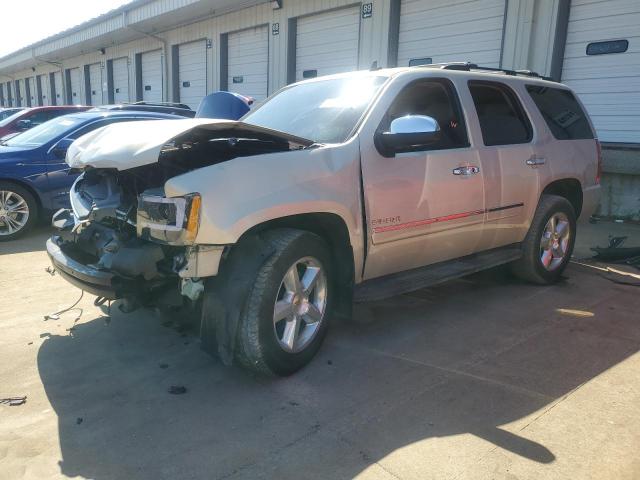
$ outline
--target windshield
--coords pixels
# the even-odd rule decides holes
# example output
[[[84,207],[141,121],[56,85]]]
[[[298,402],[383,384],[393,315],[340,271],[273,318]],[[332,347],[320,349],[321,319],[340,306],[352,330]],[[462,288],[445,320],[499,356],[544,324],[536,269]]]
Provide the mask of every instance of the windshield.
[[[12,146],[20,146],[39,147],[73,129],[85,121],[85,119],[66,115],[48,121],[14,137],[6,141],[3,145]]]
[[[21,110],[17,110],[19,111],[14,112],[9,116],[0,121],[0,127],[3,127],[7,125],[16,119],[22,116],[25,112]]]
[[[317,143],[339,143],[345,141],[388,77],[370,74],[314,81],[299,84],[283,90],[254,111],[248,113],[242,120],[247,123],[280,131],[311,140]]]

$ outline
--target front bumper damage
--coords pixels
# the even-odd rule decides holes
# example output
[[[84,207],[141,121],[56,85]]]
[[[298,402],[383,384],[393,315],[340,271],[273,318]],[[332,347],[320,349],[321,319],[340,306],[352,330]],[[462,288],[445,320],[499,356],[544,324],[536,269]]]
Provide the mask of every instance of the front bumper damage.
[[[224,246],[208,245],[176,246],[162,245],[138,238],[134,229],[120,229],[97,222],[80,223],[70,210],[60,210],[54,217],[53,224],[58,230],[46,243],[47,252],[54,267],[65,280],[84,291],[110,300],[123,299],[134,299],[143,304],[154,304],[159,296],[163,301],[172,298],[172,303],[180,303],[179,293],[193,301],[197,301],[203,290],[202,278],[216,275],[224,250]]]

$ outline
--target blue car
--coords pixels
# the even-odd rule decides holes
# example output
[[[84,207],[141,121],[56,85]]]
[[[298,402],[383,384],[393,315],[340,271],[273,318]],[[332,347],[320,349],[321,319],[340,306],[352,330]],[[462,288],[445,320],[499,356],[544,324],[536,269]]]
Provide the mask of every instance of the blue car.
[[[68,148],[74,140],[91,131],[111,123],[132,121],[160,119],[179,119],[184,117],[154,112],[130,111],[93,111],[66,115],[53,119],[29,130],[0,144],[0,241],[11,240],[21,235],[34,225],[40,215],[52,213],[59,209],[69,206],[68,192],[77,175],[70,171],[64,159]]]

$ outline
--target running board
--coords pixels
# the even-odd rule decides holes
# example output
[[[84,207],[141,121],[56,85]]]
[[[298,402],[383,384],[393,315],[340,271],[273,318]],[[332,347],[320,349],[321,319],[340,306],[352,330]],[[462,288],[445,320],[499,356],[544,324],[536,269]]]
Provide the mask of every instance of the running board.
[[[388,275],[365,281],[355,286],[354,297],[354,302],[362,302],[378,300],[421,289],[517,260],[523,255],[519,244],[515,244],[491,250],[406,271]]]

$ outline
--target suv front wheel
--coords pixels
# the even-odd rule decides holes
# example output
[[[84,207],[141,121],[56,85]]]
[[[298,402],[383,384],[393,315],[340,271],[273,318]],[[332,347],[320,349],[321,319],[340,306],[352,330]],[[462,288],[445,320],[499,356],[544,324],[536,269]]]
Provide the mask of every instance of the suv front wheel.
[[[320,347],[327,330],[332,304],[332,265],[330,252],[325,242],[318,236],[309,232],[291,229],[279,229],[265,234],[263,238],[273,246],[274,252],[261,267],[247,300],[240,319],[237,343],[238,360],[246,367],[264,374],[285,376],[293,373],[309,363]]]
[[[523,253],[522,258],[514,263],[512,269],[516,275],[528,281],[539,284],[550,284],[556,282],[561,276],[571,257],[575,241],[576,231],[576,215],[573,206],[563,197],[552,195],[542,195],[527,235],[522,245]]]

